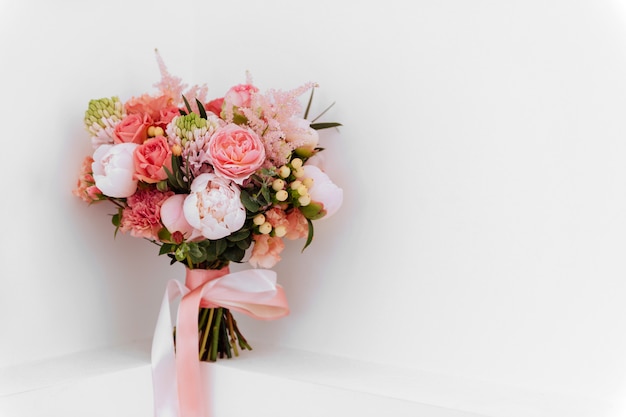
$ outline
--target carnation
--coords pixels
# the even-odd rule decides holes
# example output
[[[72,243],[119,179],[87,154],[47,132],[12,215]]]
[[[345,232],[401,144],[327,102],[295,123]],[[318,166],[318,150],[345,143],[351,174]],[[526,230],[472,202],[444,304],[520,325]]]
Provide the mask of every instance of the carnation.
[[[134,194],[127,198],[127,207],[122,210],[122,214],[120,222],[120,230],[125,233],[129,231],[131,236],[158,240],[158,232],[163,227],[160,220],[160,212],[163,202],[175,193],[170,191],[166,192],[162,192],[152,188],[147,189],[140,189]]]

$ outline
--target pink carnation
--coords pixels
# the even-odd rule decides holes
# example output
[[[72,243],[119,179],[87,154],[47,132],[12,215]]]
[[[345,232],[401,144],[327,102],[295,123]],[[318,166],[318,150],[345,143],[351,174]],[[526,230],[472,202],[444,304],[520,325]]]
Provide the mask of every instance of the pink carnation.
[[[125,233],[130,232],[131,236],[158,240],[158,232],[163,227],[160,220],[160,214],[161,206],[165,200],[174,194],[172,191],[164,192],[151,188],[149,189],[140,189],[134,194],[127,198],[127,202],[128,206],[122,211],[120,230]]]
[[[77,185],[73,192],[74,195],[80,198],[87,203],[91,203],[102,199],[102,193],[95,185],[95,180],[94,180],[91,166],[94,160],[91,156],[86,156],[81,167],[81,172],[77,181]]]
[[[254,244],[249,262],[254,268],[263,268],[267,269],[271,268],[279,262],[281,258],[279,256],[285,246],[281,238],[264,234],[253,234]]]
[[[303,238],[308,235],[308,223],[305,217],[301,212],[302,211],[296,209],[291,211],[286,215],[286,219],[288,223],[287,233],[284,237],[288,239],[293,240]]]

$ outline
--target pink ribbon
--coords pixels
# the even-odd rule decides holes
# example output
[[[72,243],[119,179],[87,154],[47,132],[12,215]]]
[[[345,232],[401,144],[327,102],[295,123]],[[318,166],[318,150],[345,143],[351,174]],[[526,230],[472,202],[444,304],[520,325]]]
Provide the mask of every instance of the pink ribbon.
[[[155,417],[207,417],[211,414],[206,407],[208,394],[202,384],[199,356],[198,315],[200,307],[207,308],[224,307],[258,319],[269,320],[286,316],[290,312],[283,289],[276,282],[276,273],[270,270],[253,269],[230,273],[227,267],[221,270],[187,269],[185,287],[177,280],[168,281],[158,318],[152,345],[152,365],[155,412]],[[174,347],[171,303],[181,298],[177,318],[175,352]]]

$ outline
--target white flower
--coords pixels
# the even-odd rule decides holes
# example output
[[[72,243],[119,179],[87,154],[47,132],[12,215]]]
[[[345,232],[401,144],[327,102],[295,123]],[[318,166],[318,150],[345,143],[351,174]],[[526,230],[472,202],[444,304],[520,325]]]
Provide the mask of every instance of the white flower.
[[[308,165],[304,165],[304,177],[313,179],[313,185],[308,189],[308,194],[313,202],[322,203],[326,215],[322,218],[327,218],[333,215],[340,207],[343,201],[343,190],[333,183],[328,176],[328,175],[316,166],[306,164]]]
[[[94,161],[92,165],[93,176],[97,187],[106,196],[117,198],[125,198],[134,194],[137,188],[137,181],[134,177],[135,170],[134,168],[133,155],[135,148],[139,145],[132,143],[122,143],[111,145],[107,144],[99,146],[93,154]]]
[[[289,143],[294,145],[294,147],[305,147],[313,149],[318,145],[319,137],[318,131],[310,127],[310,123],[308,120],[296,117],[292,117],[286,124],[287,126],[284,128],[286,136],[285,140]]]
[[[195,178],[191,185],[190,194],[186,197],[183,207],[184,215],[190,225],[194,228],[200,230],[203,236],[211,240],[216,240],[227,236],[243,227],[246,217],[245,209],[240,199],[240,189],[229,180],[221,178],[212,173],[204,173]]]

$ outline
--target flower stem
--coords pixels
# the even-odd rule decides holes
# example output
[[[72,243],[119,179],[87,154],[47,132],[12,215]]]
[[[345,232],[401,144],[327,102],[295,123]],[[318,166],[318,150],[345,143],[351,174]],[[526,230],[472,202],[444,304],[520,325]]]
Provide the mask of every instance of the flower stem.
[[[223,311],[222,307],[217,308],[217,312],[214,326],[213,327],[211,344],[209,360],[214,362],[217,358],[218,348],[218,343],[220,335],[220,327]]]

